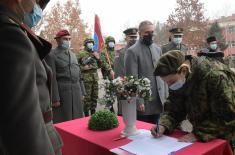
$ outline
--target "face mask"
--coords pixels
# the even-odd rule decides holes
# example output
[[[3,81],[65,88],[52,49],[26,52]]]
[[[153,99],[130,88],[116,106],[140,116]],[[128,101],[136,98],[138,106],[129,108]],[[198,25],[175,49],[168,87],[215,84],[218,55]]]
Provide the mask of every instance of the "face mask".
[[[70,47],[70,43],[71,45],[70,41],[64,40],[61,46],[65,49],[69,49]]]
[[[111,48],[114,48],[115,44],[114,42],[108,42],[108,46]]]
[[[217,44],[210,44],[210,48],[213,50],[216,50],[217,48]]]
[[[142,39],[142,40],[145,45],[150,46],[153,42],[153,34],[151,33],[147,35],[144,35]]]
[[[178,45],[179,44],[182,42],[182,38],[173,38],[173,42]]]
[[[32,12],[25,14],[24,19],[24,23],[30,27],[31,28],[37,25],[40,20],[41,20],[42,16],[42,10],[38,4],[35,4]]]
[[[88,51],[93,51],[93,47],[94,47],[93,43],[87,43],[86,46]]]
[[[181,86],[182,88],[185,83],[185,79],[183,80],[177,80],[177,81],[168,87],[172,90],[177,90],[181,88]]]
[[[130,40],[128,45],[131,46],[135,44],[136,42],[136,40],[134,39],[132,40]]]

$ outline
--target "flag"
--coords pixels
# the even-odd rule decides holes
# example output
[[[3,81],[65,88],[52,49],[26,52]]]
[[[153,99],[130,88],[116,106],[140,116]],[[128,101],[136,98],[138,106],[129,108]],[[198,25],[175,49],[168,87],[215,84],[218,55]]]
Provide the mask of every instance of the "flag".
[[[103,49],[104,43],[101,31],[100,22],[98,15],[95,15],[95,19],[94,32],[94,38],[93,38],[95,43],[94,48],[95,51],[101,52],[102,47]]]

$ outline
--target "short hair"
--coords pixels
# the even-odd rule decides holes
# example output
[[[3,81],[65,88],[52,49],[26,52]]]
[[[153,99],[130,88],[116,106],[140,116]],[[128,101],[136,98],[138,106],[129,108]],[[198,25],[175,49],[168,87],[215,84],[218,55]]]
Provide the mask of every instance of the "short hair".
[[[145,26],[149,25],[153,25],[153,23],[147,20],[143,21],[139,24],[139,32],[142,32]]]

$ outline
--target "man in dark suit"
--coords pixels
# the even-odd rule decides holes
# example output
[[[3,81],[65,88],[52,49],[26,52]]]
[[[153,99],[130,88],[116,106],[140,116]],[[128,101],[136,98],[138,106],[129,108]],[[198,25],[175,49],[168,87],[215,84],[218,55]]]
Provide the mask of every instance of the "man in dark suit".
[[[125,72],[126,76],[134,76],[140,78],[146,77],[151,81],[152,99],[149,103],[140,98],[137,101],[137,119],[143,121],[151,123],[156,123],[159,117],[159,116],[163,109],[163,104],[168,94],[168,89],[163,81],[159,77],[155,77],[153,73],[155,66],[159,59],[162,54],[161,48],[157,46],[157,45],[153,43],[153,36],[154,28],[153,24],[149,21],[142,21],[139,26],[139,33],[140,39],[132,46],[128,49],[125,55]]]

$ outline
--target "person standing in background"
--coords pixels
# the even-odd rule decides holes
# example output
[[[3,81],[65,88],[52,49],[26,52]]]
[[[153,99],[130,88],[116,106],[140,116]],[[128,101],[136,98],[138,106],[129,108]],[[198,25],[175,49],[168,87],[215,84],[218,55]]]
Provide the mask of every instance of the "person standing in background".
[[[132,46],[128,49],[125,55],[125,76],[134,76],[138,78],[148,78],[151,82],[151,88],[152,92],[151,101],[144,101],[141,97],[137,101],[137,119],[141,121],[152,123],[156,123],[163,109],[163,104],[165,101],[168,94],[168,89],[163,81],[159,77],[155,77],[153,73],[156,64],[161,55],[162,55],[161,48],[156,45],[153,41],[154,25],[149,21],[142,21],[139,26],[139,33],[140,39]]]
[[[46,59],[46,61],[51,68],[53,72],[52,94],[53,108],[54,106],[53,113],[54,116],[53,121],[55,123],[62,122],[74,119],[84,117],[83,110],[83,104],[82,100],[85,93],[83,82],[81,77],[81,73],[79,65],[77,61],[76,55],[70,50],[71,38],[70,33],[66,30],[61,30],[57,33],[55,38],[58,46],[54,49],[51,52]]]

